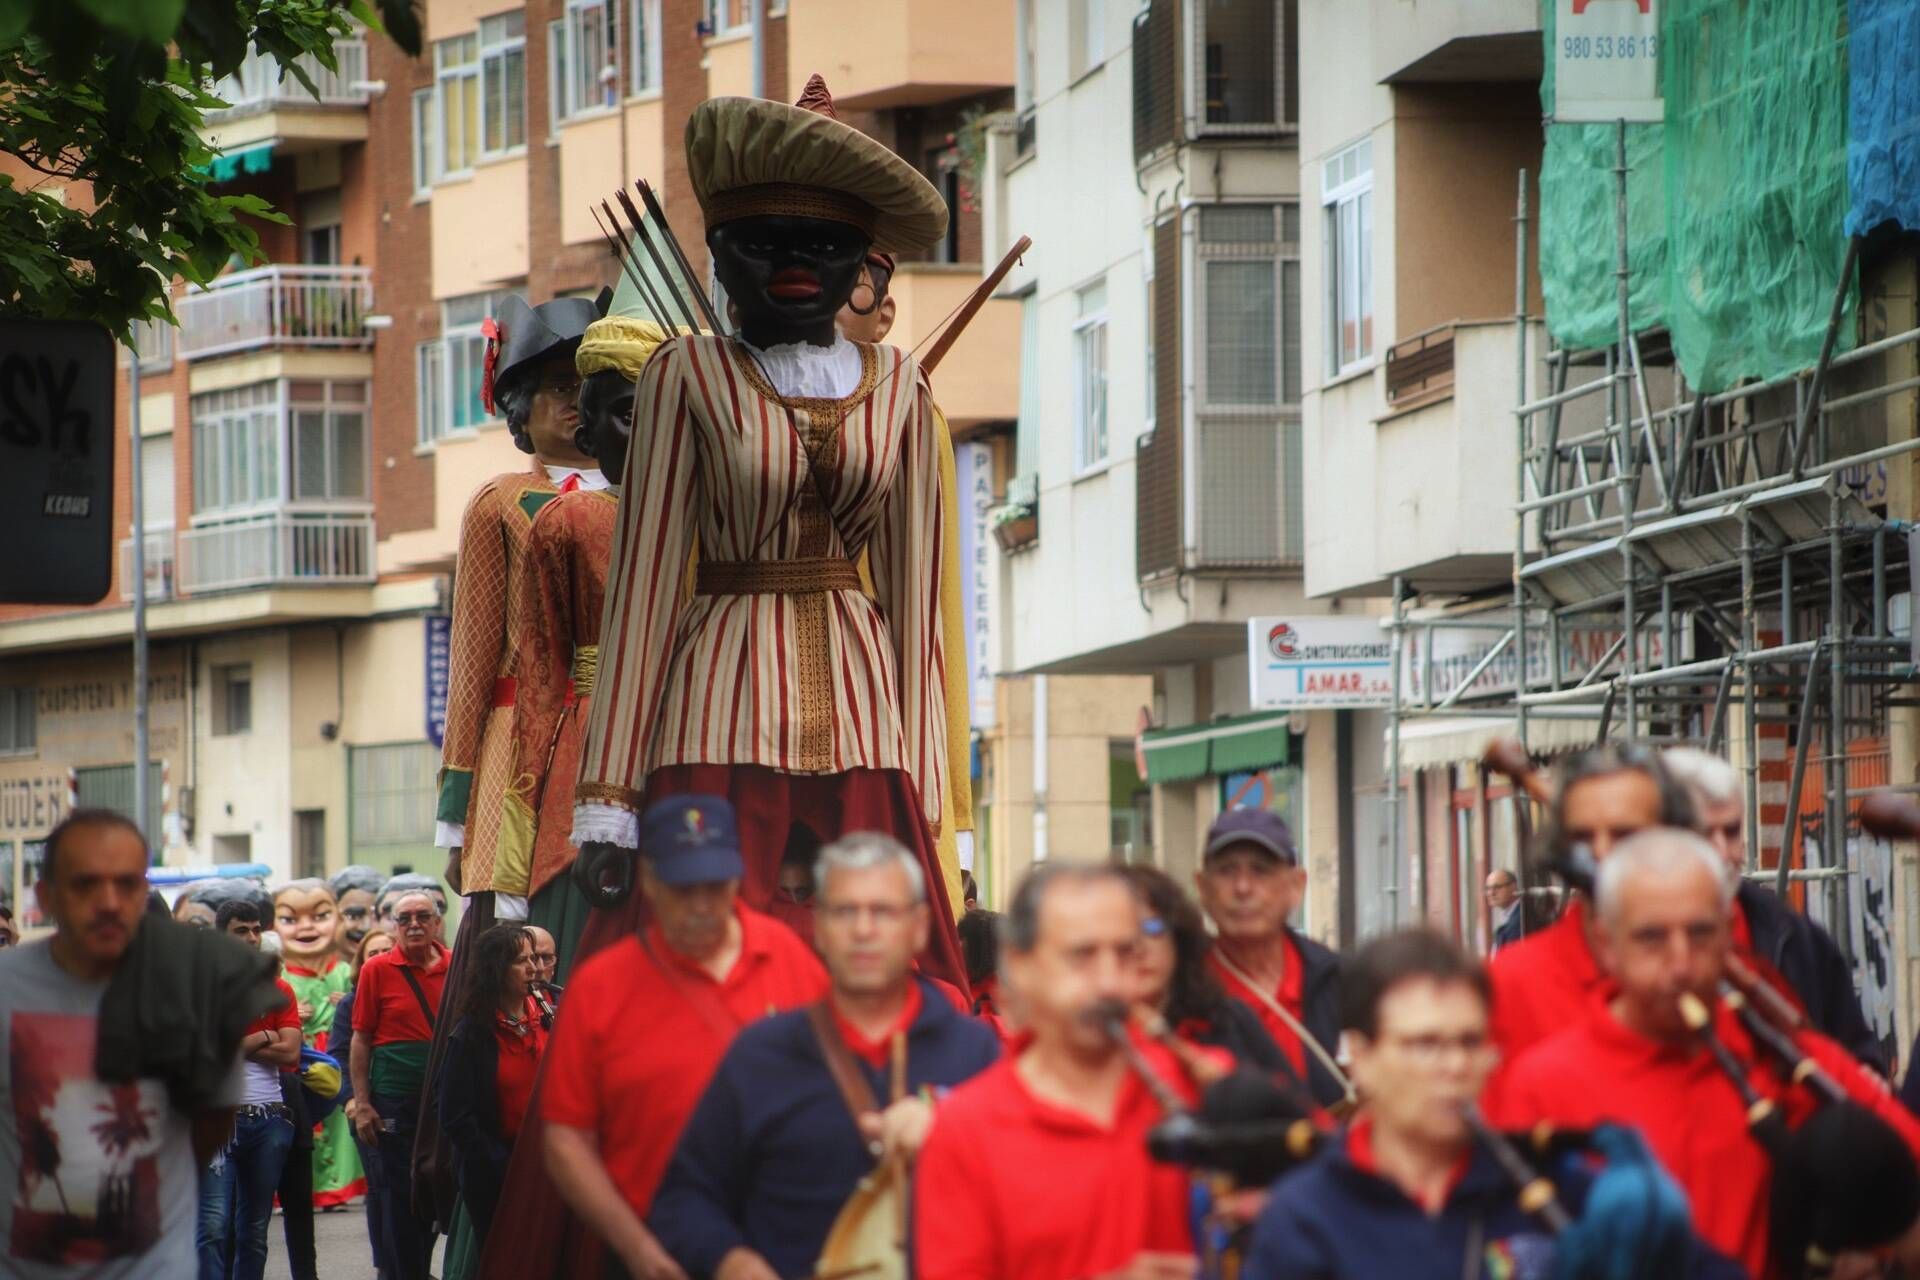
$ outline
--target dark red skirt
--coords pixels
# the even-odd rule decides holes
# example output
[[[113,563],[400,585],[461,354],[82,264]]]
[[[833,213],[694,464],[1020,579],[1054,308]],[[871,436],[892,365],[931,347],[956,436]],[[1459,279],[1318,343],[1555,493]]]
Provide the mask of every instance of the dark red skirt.
[[[701,794],[725,796],[736,810],[746,870],[741,892],[748,905],[765,912],[772,906],[781,861],[795,827],[804,826],[824,843],[860,830],[891,834],[915,853],[923,870],[934,920],[928,947],[919,960],[922,971],[967,991],[966,973],[933,839],[911,778],[897,770],[860,769],[833,775],[794,775],[759,766],[681,765],[659,769],[649,777],[648,801],[675,795]],[[541,1088],[538,1084],[517,1142],[482,1258],[481,1280],[522,1280],[534,1277],[599,1279],[605,1262],[605,1247],[566,1209],[545,1173],[539,1112]],[[574,965],[636,931],[647,919],[646,905],[637,891],[618,909],[593,911],[582,935]],[[560,1017],[568,1007],[563,996]]]

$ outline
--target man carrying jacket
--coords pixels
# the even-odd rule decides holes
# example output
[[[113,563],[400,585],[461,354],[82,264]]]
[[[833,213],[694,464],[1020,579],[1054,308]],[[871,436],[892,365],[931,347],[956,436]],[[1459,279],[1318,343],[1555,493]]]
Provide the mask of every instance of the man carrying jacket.
[[[1320,1103],[1330,1106],[1346,1097],[1345,1085],[1327,1065],[1339,1047],[1338,992],[1340,962],[1335,953],[1292,929],[1287,922],[1304,900],[1306,876],[1286,821],[1265,810],[1243,809],[1221,813],[1209,830],[1201,867],[1195,878],[1201,905],[1218,930],[1209,961],[1229,994],[1249,1005]],[[1303,1041],[1303,1029],[1314,1043]]]
[[[812,1273],[834,1221],[860,1181],[882,1160],[915,1156],[934,1114],[930,1098],[976,1075],[998,1059],[998,1038],[985,1024],[965,1017],[913,969],[913,958],[926,945],[930,924],[925,881],[915,855],[887,835],[859,832],[823,847],[813,868],[814,939],[833,983],[827,1000],[757,1022],[734,1039],[682,1136],[651,1209],[650,1228],[687,1274],[726,1280],[765,1280]],[[894,1043],[904,1037],[904,1100],[892,1103]]]

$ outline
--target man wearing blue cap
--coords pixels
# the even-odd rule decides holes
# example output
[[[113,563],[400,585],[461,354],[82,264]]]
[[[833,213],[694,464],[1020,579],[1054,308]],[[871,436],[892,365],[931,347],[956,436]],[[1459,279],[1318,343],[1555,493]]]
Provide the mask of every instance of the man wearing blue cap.
[[[1350,1087],[1334,1060],[1339,1038],[1338,955],[1289,927],[1288,920],[1304,900],[1306,879],[1288,824],[1276,814],[1260,809],[1232,809],[1220,815],[1211,826],[1196,883],[1201,904],[1218,931],[1209,959],[1227,992],[1250,1006],[1319,1102],[1328,1106],[1349,1098]]]
[[[826,995],[829,985],[825,969],[794,932],[737,900],[744,869],[734,812],[726,799],[682,794],[649,806],[640,821],[640,882],[652,919],[640,932],[593,955],[576,970],[545,1061],[542,1110],[547,1171],[562,1197],[635,1277],[682,1275],[645,1225],[645,1217],[678,1138],[728,1045],[741,1028],[767,1014],[808,1005]]]

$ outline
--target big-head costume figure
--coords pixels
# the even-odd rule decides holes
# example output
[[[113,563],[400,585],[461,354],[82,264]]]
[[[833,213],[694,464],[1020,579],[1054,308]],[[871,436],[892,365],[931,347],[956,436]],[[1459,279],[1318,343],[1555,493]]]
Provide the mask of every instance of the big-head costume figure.
[[[599,309],[590,299],[558,299],[533,307],[511,296],[488,326],[488,355],[481,396],[489,412],[503,413],[517,446],[534,457],[536,467],[493,477],[477,488],[463,515],[454,596],[450,679],[437,814],[436,843],[451,850],[447,879],[464,895],[492,895],[498,875],[522,887],[499,905],[501,915],[523,918],[526,867],[497,866],[502,798],[511,779],[511,725],[517,693],[516,651],[527,625],[519,569],[535,514],[562,489],[603,487],[604,477],[578,445],[574,353]],[[492,910],[470,912],[478,928],[492,923]]]
[[[339,912],[335,891],[325,880],[291,880],[273,895],[273,927],[279,938],[285,979],[296,995],[304,1046],[327,1053],[337,1004],[352,984],[351,965],[338,954]],[[344,1112],[336,1110],[315,1130],[312,1153],[313,1204],[319,1209],[341,1204],[365,1193],[364,1175]]]
[[[934,187],[888,148],[835,119],[817,76],[799,106],[737,97],[702,102],[689,119],[685,137],[690,183],[704,213],[714,268],[738,316],[739,336],[675,335],[655,352],[641,375],[610,573],[600,667],[583,747],[573,826],[580,878],[598,905],[618,905],[630,894],[639,815],[647,801],[674,794],[725,794],[737,810],[747,865],[742,896],[757,908],[769,904],[789,831],[802,822],[827,840],[860,828],[892,833],[920,855],[940,910],[928,967],[965,984],[935,841],[951,824],[947,651],[941,596],[947,553],[941,427],[926,379],[906,352],[847,340],[835,327],[874,247],[913,253],[943,236],[949,213]],[[869,596],[855,564],[865,552],[872,576]],[[696,545],[700,553],[689,594],[685,563]]]

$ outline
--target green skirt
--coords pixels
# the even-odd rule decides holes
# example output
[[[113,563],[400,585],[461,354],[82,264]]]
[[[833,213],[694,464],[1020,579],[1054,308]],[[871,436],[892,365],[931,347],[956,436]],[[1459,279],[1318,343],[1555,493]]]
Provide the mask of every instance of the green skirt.
[[[562,873],[549,883],[530,900],[528,923],[546,929],[555,939],[558,962],[554,981],[563,988],[570,978],[572,964],[580,939],[593,909],[575,884],[571,874]]]

